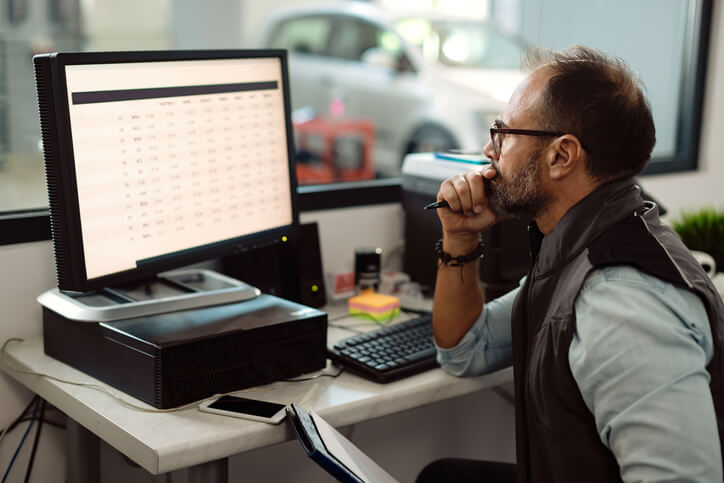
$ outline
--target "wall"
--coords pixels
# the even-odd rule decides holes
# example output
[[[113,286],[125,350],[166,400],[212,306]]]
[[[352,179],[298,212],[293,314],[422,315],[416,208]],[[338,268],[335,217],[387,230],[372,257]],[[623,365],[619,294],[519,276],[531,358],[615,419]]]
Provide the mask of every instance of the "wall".
[[[401,270],[401,256],[404,240],[402,207],[398,204],[376,206],[373,210],[368,207],[360,207],[302,213],[299,218],[302,223],[316,221],[319,226],[320,246],[323,268],[328,271],[354,270],[354,248],[376,246],[383,247],[382,262],[383,269]],[[348,220],[355,220],[350,224]]]
[[[35,299],[40,293],[55,286],[55,273],[51,242],[38,242],[11,246],[0,246],[0,266],[5,277],[0,289],[0,314],[0,342],[4,343],[10,337],[28,338],[36,338],[41,336],[41,310]],[[44,424],[42,437],[38,445],[35,467],[31,481],[62,482],[65,466],[64,431]],[[0,427],[7,427],[19,414],[32,398],[32,394],[5,374],[0,373]],[[3,474],[13,453],[23,434],[22,426],[4,438],[0,447],[0,468]],[[32,440],[30,434],[23,450],[19,455],[8,482],[22,481],[29,457]]]

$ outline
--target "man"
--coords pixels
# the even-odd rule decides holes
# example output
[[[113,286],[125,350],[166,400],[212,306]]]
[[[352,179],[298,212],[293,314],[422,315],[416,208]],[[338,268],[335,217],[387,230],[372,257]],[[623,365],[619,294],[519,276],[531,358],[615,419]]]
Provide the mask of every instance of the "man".
[[[538,482],[657,481],[722,481],[721,439],[724,428],[723,381],[724,306],[710,281],[673,232],[659,222],[657,206],[643,201],[632,179],[647,163],[656,138],[651,112],[640,85],[623,62],[589,48],[575,47],[560,52],[537,51],[526,60],[532,71],[518,87],[491,130],[491,140],[483,150],[493,165],[480,172],[472,171],[442,182],[437,198],[448,202],[449,208],[438,209],[444,236],[436,248],[440,258],[434,299],[433,328],[441,367],[456,375],[477,375],[513,364],[516,404],[516,467],[463,460],[442,460],[428,465],[418,481],[503,481]],[[511,216],[534,219],[529,228],[532,268],[520,287],[486,305],[478,279],[482,231]]]

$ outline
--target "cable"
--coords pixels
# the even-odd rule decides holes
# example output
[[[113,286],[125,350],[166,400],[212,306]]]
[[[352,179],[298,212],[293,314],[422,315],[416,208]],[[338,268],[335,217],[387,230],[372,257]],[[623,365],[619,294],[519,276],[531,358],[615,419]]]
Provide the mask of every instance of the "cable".
[[[302,378],[294,379],[282,379],[282,381],[291,382],[300,382],[312,380],[322,377],[326,377],[335,378],[339,376],[344,370],[344,368],[342,368],[335,374],[323,373],[312,376]]]
[[[45,400],[46,405],[45,412],[46,410],[46,415],[42,417],[44,423],[57,428],[61,429],[65,429],[66,427],[65,421],[59,422],[50,418],[48,413],[54,411],[58,412],[62,415],[63,413],[58,409],[46,401]],[[27,415],[18,421],[18,424],[30,420],[30,415]],[[10,431],[14,428],[11,427],[7,429]]]
[[[25,476],[24,483],[28,483],[31,475],[35,456],[43,425],[46,402],[43,398],[40,401],[40,415],[36,432]]]
[[[22,438],[11,459],[2,480],[2,483],[5,483],[7,478],[14,463],[33,425],[39,404],[39,402],[36,398],[36,402],[33,411],[33,416]]]
[[[47,416],[43,418],[43,423],[60,429],[65,429],[66,425],[50,419],[49,420]],[[30,420],[32,418],[29,416],[23,418],[20,422],[20,423],[25,422]],[[47,405],[47,400],[46,403]],[[48,409],[47,407],[46,410]]]
[[[27,413],[30,408],[37,400],[40,396],[35,395],[28,404],[18,417],[7,427],[3,429],[0,433],[0,444],[4,436],[14,429],[19,423],[25,421],[25,417]]]
[[[338,324],[328,323],[328,326],[346,330],[359,334],[365,333],[366,331],[359,330],[354,328],[354,326],[349,326]],[[362,326],[362,324],[355,324],[358,326]],[[364,324],[364,326],[368,326],[368,324]]]
[[[328,322],[332,322],[331,321],[343,319],[349,317],[349,314],[345,312],[345,313],[340,314],[333,317],[328,317]]]

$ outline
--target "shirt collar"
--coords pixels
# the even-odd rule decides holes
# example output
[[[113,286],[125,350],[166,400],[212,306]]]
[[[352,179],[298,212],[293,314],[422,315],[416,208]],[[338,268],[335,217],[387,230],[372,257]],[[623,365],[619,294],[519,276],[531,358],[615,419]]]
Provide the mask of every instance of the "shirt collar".
[[[537,253],[537,261],[533,257],[535,276],[543,275],[576,256],[589,245],[591,241],[604,232],[607,228],[629,215],[644,208],[640,189],[632,179],[628,178],[601,185],[567,211],[550,232],[538,242],[539,249],[534,251],[534,243],[531,244],[531,254]],[[533,224],[538,233],[537,225]]]

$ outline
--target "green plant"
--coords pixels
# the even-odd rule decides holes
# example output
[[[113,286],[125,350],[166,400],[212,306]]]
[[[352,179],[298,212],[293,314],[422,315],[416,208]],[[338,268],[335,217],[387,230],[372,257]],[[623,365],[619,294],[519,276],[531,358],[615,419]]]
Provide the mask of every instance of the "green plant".
[[[716,209],[712,207],[706,207],[695,211],[682,212],[680,219],[673,222],[672,226],[687,247],[692,250],[697,250],[705,252],[711,255],[720,269],[724,269],[724,211]]]

